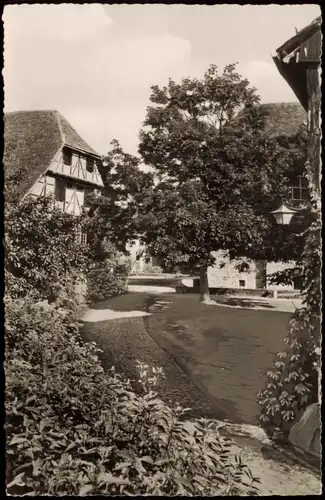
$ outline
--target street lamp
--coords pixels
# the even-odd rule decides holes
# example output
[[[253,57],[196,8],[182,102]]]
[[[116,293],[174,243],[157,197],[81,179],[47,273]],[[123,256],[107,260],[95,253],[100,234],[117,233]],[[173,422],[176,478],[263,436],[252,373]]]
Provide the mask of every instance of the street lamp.
[[[281,206],[275,210],[271,211],[271,213],[274,217],[278,225],[289,225],[293,216],[298,212],[289,208],[283,204],[281,204]]]

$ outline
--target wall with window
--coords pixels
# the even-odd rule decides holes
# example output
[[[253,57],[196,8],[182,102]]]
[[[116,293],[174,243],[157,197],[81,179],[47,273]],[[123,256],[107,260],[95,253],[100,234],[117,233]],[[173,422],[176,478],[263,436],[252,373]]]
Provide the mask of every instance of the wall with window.
[[[98,170],[97,160],[93,157],[86,155],[65,147],[62,152],[53,162],[50,168],[53,172],[65,175],[66,176],[77,178],[84,181],[90,182],[102,187],[103,183]]]
[[[256,266],[254,262],[251,263],[249,272],[239,272],[235,267],[238,262],[234,263],[230,261],[230,259],[224,256],[224,252],[216,252],[215,255],[217,260],[215,265],[208,268],[208,279],[210,287],[214,287],[242,289],[256,289]],[[221,263],[223,267],[219,267]]]
[[[94,192],[98,195],[99,191],[95,186],[83,186],[69,179],[62,177],[56,177],[49,175],[42,175],[32,188],[30,194],[34,196],[53,196],[55,201],[55,205],[63,211],[77,216],[82,213],[82,208],[84,204],[85,194],[89,192]]]
[[[236,268],[234,263],[229,260],[224,258],[222,252],[216,254],[217,256],[217,263],[208,269],[208,278],[210,287],[215,287],[241,289],[261,289],[265,288],[271,290],[286,290],[290,291],[299,288],[299,284],[298,281],[290,285],[278,285],[270,284],[269,275],[295,266],[294,262],[285,263],[265,262],[263,261],[251,263],[249,272],[240,273]],[[220,262],[222,262],[226,265],[220,268]]]

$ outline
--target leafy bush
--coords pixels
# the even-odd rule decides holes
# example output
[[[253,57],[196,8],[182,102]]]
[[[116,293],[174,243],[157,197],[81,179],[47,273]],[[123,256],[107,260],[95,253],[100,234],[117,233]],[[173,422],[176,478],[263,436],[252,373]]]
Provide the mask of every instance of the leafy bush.
[[[26,293],[31,292],[40,297],[53,301],[60,296],[66,275],[70,279],[75,278],[87,268],[87,258],[82,248],[76,244],[76,234],[79,230],[78,221],[75,217],[55,209],[51,198],[34,198],[28,197],[15,204],[6,204],[5,219],[6,238],[5,243],[6,251],[5,258],[6,280],[7,290],[12,297],[23,297]]]
[[[232,456],[230,441],[220,436],[211,423],[202,419],[190,422],[184,419],[184,409],[167,407],[152,389],[161,374],[161,370],[153,368],[150,373],[146,365],[139,365],[140,381],[143,388],[143,394],[136,395],[130,384],[112,371],[106,375],[98,360],[98,349],[92,344],[84,344],[79,337],[76,311],[43,301],[36,303],[28,298],[18,300],[6,300],[6,420],[7,448],[7,485],[9,495],[109,495],[116,494],[143,495],[148,494],[167,495],[227,495],[256,493],[255,482],[247,468],[241,463],[240,458]]]
[[[283,438],[287,436],[293,422],[302,411],[309,405],[319,400],[320,341],[321,265],[320,221],[315,221],[307,231],[306,247],[301,259],[297,264],[295,272],[300,269],[300,276],[303,276],[303,307],[295,311],[291,319],[289,334],[285,341],[288,347],[286,351],[278,353],[274,368],[267,373],[268,380],[266,386],[258,395],[258,401],[261,406],[261,423],[274,438]]]
[[[121,259],[117,257],[108,259],[108,258],[102,261],[95,261],[90,268],[87,274],[88,286],[88,299],[90,302],[94,302],[106,299],[113,296],[126,293],[127,289],[127,282],[130,270],[129,262]]]

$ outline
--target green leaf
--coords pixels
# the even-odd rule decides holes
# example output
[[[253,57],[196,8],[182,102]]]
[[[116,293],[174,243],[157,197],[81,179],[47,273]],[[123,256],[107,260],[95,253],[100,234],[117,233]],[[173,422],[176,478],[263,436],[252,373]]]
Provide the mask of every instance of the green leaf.
[[[133,461],[133,458],[131,454],[127,451],[121,450],[123,451],[117,451],[115,454],[119,457],[123,458],[130,461]]]
[[[24,483],[23,478],[25,474],[25,472],[23,472],[19,474],[7,485],[7,488],[10,488],[14,486],[25,486],[25,481]]]
[[[144,457],[140,457],[140,460],[143,462],[150,463],[148,464],[153,464],[154,462],[151,456],[142,456]]]
[[[33,474],[34,476],[38,476],[41,468],[43,464],[43,460],[39,458],[35,459],[37,460],[33,460],[32,465],[33,463]]]
[[[47,419],[43,419],[40,421],[39,428],[40,432],[44,432],[42,431],[49,425],[49,421]]]
[[[27,439],[23,437],[14,437],[9,444],[9,446],[14,445],[21,444],[27,442]]]
[[[132,462],[123,462],[118,464],[114,467],[114,471],[119,471],[125,468],[127,468],[131,466],[132,466]]]
[[[79,491],[79,496],[85,496],[92,492],[94,490],[94,486],[90,484],[82,486],[80,490]]]
[[[97,478],[98,483],[112,484],[119,485],[129,485],[132,483],[127,479],[122,479],[118,477],[116,477],[108,473],[103,472],[99,474]]]

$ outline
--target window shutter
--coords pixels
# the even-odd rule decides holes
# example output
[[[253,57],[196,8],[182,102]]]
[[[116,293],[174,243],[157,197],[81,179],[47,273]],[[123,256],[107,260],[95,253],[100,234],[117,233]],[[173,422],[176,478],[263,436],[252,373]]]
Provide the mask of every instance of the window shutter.
[[[82,211],[82,208],[84,204],[84,191],[78,190],[76,190],[75,195],[76,199],[75,206],[75,213],[76,215],[80,215]]]
[[[75,212],[75,191],[74,189],[66,188],[65,197],[65,212],[67,213],[74,214]]]

